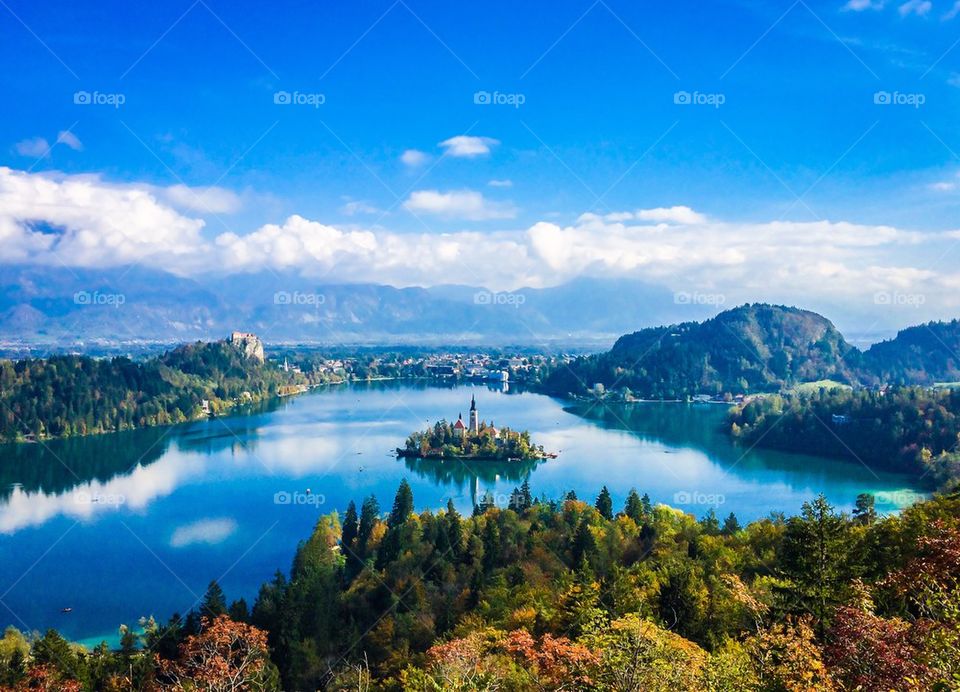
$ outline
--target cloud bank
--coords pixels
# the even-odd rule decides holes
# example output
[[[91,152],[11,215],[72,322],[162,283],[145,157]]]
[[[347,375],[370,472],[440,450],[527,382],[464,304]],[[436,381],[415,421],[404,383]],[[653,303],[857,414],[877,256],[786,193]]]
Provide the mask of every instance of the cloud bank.
[[[724,293],[728,302],[771,300],[807,305],[816,299],[862,312],[875,311],[874,296],[879,291],[922,294],[929,314],[956,315],[960,310],[960,271],[950,252],[960,239],[960,230],[935,233],[842,221],[738,223],[711,218],[686,206],[638,209],[603,215],[584,214],[566,225],[543,219],[525,227],[483,231],[463,230],[445,233],[404,233],[381,229],[342,228],[298,215],[248,231],[210,232],[201,216],[204,209],[236,209],[237,197],[225,190],[110,184],[96,177],[34,174],[0,168],[0,262],[96,267],[141,263],[183,275],[271,271],[295,273],[320,282],[369,282],[399,285],[436,285],[456,281],[501,290],[555,285],[582,276],[635,278],[677,291],[705,290]],[[424,190],[412,193],[404,204],[412,213],[480,220],[503,226],[516,212],[473,191]]]

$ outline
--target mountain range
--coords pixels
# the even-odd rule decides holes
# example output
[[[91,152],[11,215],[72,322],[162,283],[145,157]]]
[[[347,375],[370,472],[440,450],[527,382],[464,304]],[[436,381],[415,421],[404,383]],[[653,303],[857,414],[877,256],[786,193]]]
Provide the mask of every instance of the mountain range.
[[[716,309],[710,306],[678,304],[672,292],[632,280],[579,279],[553,288],[527,288],[500,294],[483,288],[454,284],[426,288],[363,284],[334,284],[263,273],[192,279],[138,266],[106,269],[24,266],[6,266],[0,280],[0,341],[69,346],[91,341],[176,343],[220,338],[234,330],[255,332],[268,342],[329,343],[538,343],[558,340],[607,345],[627,330],[676,320],[678,315],[696,319],[707,317]]]

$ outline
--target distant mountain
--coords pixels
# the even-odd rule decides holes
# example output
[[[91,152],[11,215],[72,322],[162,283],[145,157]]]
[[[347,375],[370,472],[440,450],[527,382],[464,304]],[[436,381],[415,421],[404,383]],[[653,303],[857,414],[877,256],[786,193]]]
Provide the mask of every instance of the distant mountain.
[[[0,340],[77,347],[91,341],[154,341],[170,343],[217,338],[235,329],[256,332],[268,342],[337,343],[495,343],[538,344],[550,341],[612,343],[616,336],[637,325],[650,325],[673,320],[680,309],[695,317],[707,317],[709,306],[676,305],[670,292],[635,281],[580,279],[558,287],[499,293],[464,285],[401,288],[371,284],[329,284],[270,272],[190,279],[138,266],[100,270],[21,266],[5,268],[0,283]]]
[[[960,382],[960,319],[949,322],[934,322],[904,329],[893,339],[875,344],[865,354],[865,366],[882,381],[899,384],[931,384],[939,382]]]
[[[832,379],[847,382],[857,381],[861,353],[847,343],[830,321],[815,313],[790,307],[755,304],[729,310],[703,322],[687,322],[667,327],[649,328],[620,337],[609,352],[576,360],[567,367],[558,368],[546,381],[546,388],[556,393],[583,392],[598,383],[608,387],[626,387],[641,397],[673,399],[700,393],[740,392],[772,390],[798,382]]]

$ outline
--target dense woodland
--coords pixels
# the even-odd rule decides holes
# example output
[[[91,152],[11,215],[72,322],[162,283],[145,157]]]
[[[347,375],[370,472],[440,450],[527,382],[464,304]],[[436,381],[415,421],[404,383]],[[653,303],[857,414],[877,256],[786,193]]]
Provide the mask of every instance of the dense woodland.
[[[953,489],[960,485],[960,389],[933,390],[919,387],[894,387],[882,391],[861,389],[825,388],[757,398],[738,408],[731,414],[731,432],[750,446],[755,444],[792,451],[858,460],[873,468],[906,472],[923,476],[939,487]]]
[[[415,513],[411,488],[403,481],[386,515],[373,497],[320,520],[311,536],[299,546],[289,574],[280,573],[262,588],[252,608],[241,600],[230,605],[213,582],[200,609],[160,626],[151,620],[125,632],[121,650],[79,651],[52,631],[41,637],[9,630],[0,644],[0,685],[3,689],[402,690],[908,690],[957,689],[960,684],[960,496],[941,496],[893,516],[877,516],[870,495],[860,496],[852,516],[838,513],[821,497],[805,505],[799,517],[774,516],[742,527],[733,515],[721,520],[711,512],[699,520],[665,506],[654,506],[634,491],[617,513],[605,488],[593,502],[535,500],[526,485],[516,490],[508,507],[479,507],[471,517],[459,515],[451,503],[445,511]]]
[[[98,359],[76,355],[54,356],[47,359],[0,360],[0,440],[70,436],[124,430],[144,426],[182,422],[202,416],[201,402],[208,399],[211,412],[215,414],[243,402],[255,402],[292,390],[308,381],[304,375],[280,370],[274,365],[249,358],[227,341],[208,343],[198,342],[181,346],[161,356],[140,362],[121,357]]]
[[[549,393],[583,395],[599,383],[608,390],[625,389],[642,398],[674,400],[701,394],[713,395],[779,391],[806,382],[830,380],[867,386],[883,383],[928,385],[960,380],[960,321],[926,324],[901,331],[895,339],[877,344],[863,353],[847,342],[829,320],[815,313],[784,306],[756,304],[734,308],[705,321],[645,329],[620,337],[609,352],[581,357],[555,368],[546,378],[542,387]]]

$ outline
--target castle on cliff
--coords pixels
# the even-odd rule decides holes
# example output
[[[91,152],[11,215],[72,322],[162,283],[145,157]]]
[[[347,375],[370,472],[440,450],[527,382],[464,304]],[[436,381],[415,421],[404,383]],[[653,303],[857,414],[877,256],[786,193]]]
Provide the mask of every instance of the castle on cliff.
[[[243,332],[235,331],[230,335],[229,343],[240,351],[247,357],[261,363],[265,362],[265,355],[263,343],[255,334]]]

